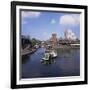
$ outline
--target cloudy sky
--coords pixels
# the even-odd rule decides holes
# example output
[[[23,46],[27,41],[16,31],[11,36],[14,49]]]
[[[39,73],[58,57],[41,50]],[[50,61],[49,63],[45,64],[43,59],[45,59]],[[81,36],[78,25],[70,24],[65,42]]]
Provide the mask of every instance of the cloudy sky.
[[[80,14],[72,13],[67,13],[63,12],[65,13],[59,12],[45,12],[29,11],[22,11],[21,14],[21,34],[24,35],[28,35],[32,38],[36,38],[42,40],[46,40],[50,38],[52,33],[56,33],[58,38],[60,37],[64,37],[64,31],[69,29],[73,30],[71,31],[74,32],[77,37],[80,38]]]

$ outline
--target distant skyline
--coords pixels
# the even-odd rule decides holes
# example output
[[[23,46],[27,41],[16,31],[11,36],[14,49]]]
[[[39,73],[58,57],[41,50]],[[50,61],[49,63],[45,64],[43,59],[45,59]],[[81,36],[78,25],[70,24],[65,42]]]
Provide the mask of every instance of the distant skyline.
[[[21,11],[21,34],[27,36],[27,35],[31,37],[31,38],[35,38],[41,40],[46,40],[50,38],[52,34],[52,33],[56,33],[58,38],[63,37],[64,37],[64,31],[70,29],[68,30],[72,30],[72,32],[74,32],[78,39],[79,37],[80,39],[80,14],[74,13],[53,12],[48,12],[44,11],[46,12],[42,11],[44,12],[40,11],[41,12],[37,11]]]

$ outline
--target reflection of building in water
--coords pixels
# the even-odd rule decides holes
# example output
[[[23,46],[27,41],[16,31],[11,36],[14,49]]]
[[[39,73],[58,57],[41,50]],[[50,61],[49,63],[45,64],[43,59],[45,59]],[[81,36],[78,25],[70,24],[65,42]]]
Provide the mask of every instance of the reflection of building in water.
[[[75,33],[72,32],[72,30],[66,30],[64,33],[65,39],[72,40],[76,40],[77,39]]]
[[[53,48],[57,46],[57,34],[55,33],[53,33],[51,38],[50,39],[50,43]]]

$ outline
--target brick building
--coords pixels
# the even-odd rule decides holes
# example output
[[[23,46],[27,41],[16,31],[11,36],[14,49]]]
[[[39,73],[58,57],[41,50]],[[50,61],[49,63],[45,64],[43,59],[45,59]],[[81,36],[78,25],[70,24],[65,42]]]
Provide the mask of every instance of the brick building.
[[[58,42],[57,41],[57,34],[55,33],[53,33],[51,38],[50,39],[50,43],[53,48],[56,47]]]

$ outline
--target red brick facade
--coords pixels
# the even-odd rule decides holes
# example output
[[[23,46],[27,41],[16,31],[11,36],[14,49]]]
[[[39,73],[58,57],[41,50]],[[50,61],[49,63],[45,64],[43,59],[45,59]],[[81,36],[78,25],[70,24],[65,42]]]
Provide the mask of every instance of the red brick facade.
[[[51,39],[50,38],[50,43],[53,48],[57,46],[57,34],[53,33]]]

